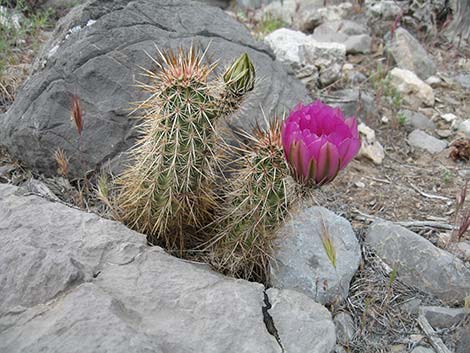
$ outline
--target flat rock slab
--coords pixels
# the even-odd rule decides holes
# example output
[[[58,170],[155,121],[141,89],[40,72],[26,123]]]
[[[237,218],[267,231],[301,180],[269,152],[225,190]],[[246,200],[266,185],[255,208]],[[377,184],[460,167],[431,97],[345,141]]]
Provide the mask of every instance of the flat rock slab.
[[[334,350],[335,340],[334,324],[327,309],[302,294],[283,290],[265,293],[264,287],[260,284],[228,278],[209,270],[205,267],[172,257],[157,247],[148,247],[143,236],[118,223],[34,196],[24,196],[17,187],[0,184],[0,238],[3,244],[0,259],[0,282],[2,286],[0,300],[0,353],[65,352],[69,353],[134,352],[178,353],[199,352],[217,353],[224,352],[268,353],[283,352],[277,339],[268,332],[266,321],[277,329],[279,339],[286,352],[330,353]]]
[[[417,148],[425,150],[432,154],[436,154],[442,152],[447,146],[447,142],[436,138],[419,129],[416,129],[409,134],[407,140],[409,145]]]
[[[423,114],[419,112],[412,111],[405,109],[403,109],[398,112],[398,117],[403,116],[405,119],[405,125],[415,128],[415,129],[428,130],[432,131],[436,129],[436,126],[432,120],[431,120]]]
[[[301,101],[308,102],[307,92],[302,83],[288,74],[281,64],[274,62],[274,57],[267,46],[253,39],[247,28],[219,9],[202,3],[179,0],[123,0],[109,1],[93,0],[73,9],[58,25],[51,39],[43,48],[35,62],[33,74],[25,83],[12,106],[0,122],[0,144],[6,146],[14,157],[22,161],[27,165],[49,175],[55,174],[57,167],[52,154],[60,147],[70,159],[70,172],[72,176],[83,177],[84,170],[94,169],[109,160],[117,160],[120,153],[127,150],[135,141],[136,133],[133,128],[139,121],[129,114],[132,110],[132,103],[146,99],[145,94],[135,87],[136,81],[146,81],[141,68],[154,69],[155,65],[148,55],[156,57],[156,46],[161,49],[182,47],[189,48],[192,42],[204,49],[210,44],[207,57],[210,62],[219,61],[219,72],[245,51],[253,61],[259,79],[254,90],[245,101],[240,112],[232,117],[232,125],[250,130],[257,121],[263,124],[261,106],[268,117],[290,110]],[[79,151],[77,132],[71,122],[71,97],[74,93],[80,97],[84,115],[84,129]]]
[[[361,256],[359,244],[350,223],[345,219],[322,207],[311,207],[292,214],[291,220],[284,225],[279,231],[277,246],[277,250],[270,265],[271,271],[271,284],[276,288],[293,289],[304,293],[321,304],[340,302],[348,296],[350,281],[357,270],[360,262]],[[328,256],[324,246],[323,239],[324,234],[328,234],[335,252],[336,262],[336,268]]]
[[[437,297],[443,301],[452,304],[463,303],[465,297],[470,294],[470,268],[455,256],[442,249],[436,247],[430,242],[419,235],[391,222],[377,221],[371,225],[368,231],[366,242],[387,265],[397,270],[399,278],[405,283]]]

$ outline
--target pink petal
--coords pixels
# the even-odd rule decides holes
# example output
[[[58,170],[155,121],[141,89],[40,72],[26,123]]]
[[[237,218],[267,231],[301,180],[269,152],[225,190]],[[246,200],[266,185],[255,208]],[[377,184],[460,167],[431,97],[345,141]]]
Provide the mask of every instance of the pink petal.
[[[298,179],[304,179],[304,161],[307,162],[308,160],[308,152],[306,147],[303,141],[294,141],[290,148],[290,153],[288,159],[289,164],[294,172],[294,176]]]
[[[312,159],[318,161],[320,153],[321,148],[325,142],[325,138],[323,136],[322,138],[318,138],[314,140],[308,145],[309,153],[309,159]]]
[[[321,148],[317,166],[316,176],[316,180],[317,184],[321,185],[326,183],[332,180],[336,177],[340,167],[340,162],[339,153],[337,147],[333,144],[327,141]]]
[[[344,140],[352,137],[349,127],[342,123],[341,125],[337,125],[335,128],[334,132],[332,133],[328,136],[328,140],[333,143],[337,146],[339,146]]]
[[[359,136],[357,121],[354,117],[349,117],[343,122],[350,128],[351,134],[352,136],[356,138],[360,137]]]
[[[299,128],[297,123],[296,122],[292,122],[286,121],[288,122],[284,122],[283,127],[281,134],[282,142],[286,156],[288,156],[293,139],[295,139],[298,135]]]
[[[343,141],[338,145],[338,149],[341,162],[341,164],[340,168],[343,169],[346,165],[348,162],[346,159],[347,155],[348,157],[348,153],[351,143],[351,138],[348,138]]]
[[[341,161],[341,169],[342,169],[356,156],[359,151],[361,146],[361,142],[360,139],[353,138],[351,139],[350,140],[350,145]]]

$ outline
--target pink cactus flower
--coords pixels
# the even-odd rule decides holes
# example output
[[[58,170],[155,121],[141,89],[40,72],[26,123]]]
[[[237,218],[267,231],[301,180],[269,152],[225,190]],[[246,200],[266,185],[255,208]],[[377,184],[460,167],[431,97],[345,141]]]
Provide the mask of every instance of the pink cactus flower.
[[[293,110],[283,124],[282,129],[282,142],[285,155],[292,172],[293,177],[300,183],[308,185],[320,186],[330,182],[335,178],[340,170],[344,169],[349,162],[355,157],[359,150],[361,144],[357,127],[357,120],[353,117],[344,119],[342,111],[331,107],[318,100],[307,106],[300,105]]]

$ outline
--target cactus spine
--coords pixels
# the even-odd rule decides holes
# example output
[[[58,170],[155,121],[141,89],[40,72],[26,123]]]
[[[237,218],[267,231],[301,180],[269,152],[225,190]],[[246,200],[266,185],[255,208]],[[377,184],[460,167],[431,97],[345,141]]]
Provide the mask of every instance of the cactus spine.
[[[273,251],[275,232],[288,215],[288,211],[297,199],[297,190],[294,182],[289,176],[289,170],[285,159],[281,141],[280,124],[277,120],[269,125],[267,131],[257,130],[253,136],[249,136],[251,143],[242,154],[237,172],[228,182],[225,202],[218,208],[218,216],[213,229],[215,235],[211,244],[213,255],[213,264],[220,271],[233,276],[267,283],[268,273],[268,260]]]
[[[150,93],[150,97],[138,106],[144,111],[143,122],[141,126],[142,136],[130,153],[133,163],[118,179],[120,192],[117,198],[117,204],[121,219],[132,228],[147,235],[149,241],[163,246],[169,250],[184,250],[194,247],[200,240],[196,230],[209,221],[217,201],[213,186],[216,173],[214,150],[217,138],[213,125],[220,116],[228,114],[237,108],[237,104],[226,104],[227,100],[233,96],[231,85],[245,78],[246,74],[231,78],[230,85],[226,83],[222,85],[208,82],[208,76],[216,66],[203,63],[204,56],[192,47],[187,53],[181,49],[176,53],[170,50],[165,54],[160,53],[161,59],[157,64],[159,68],[158,72],[145,71],[151,83],[140,85],[144,90]]]

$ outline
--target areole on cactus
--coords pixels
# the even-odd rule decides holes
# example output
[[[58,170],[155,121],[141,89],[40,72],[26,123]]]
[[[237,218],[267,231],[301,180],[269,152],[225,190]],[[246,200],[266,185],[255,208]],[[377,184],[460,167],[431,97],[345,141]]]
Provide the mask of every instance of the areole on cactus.
[[[357,120],[353,117],[344,119],[342,110],[325,105],[319,100],[307,106],[300,105],[291,112],[283,124],[282,131],[282,142],[286,158],[288,162],[293,176],[299,183],[311,186],[320,186],[332,181],[337,175],[355,156],[358,152],[361,144],[357,127]]]

